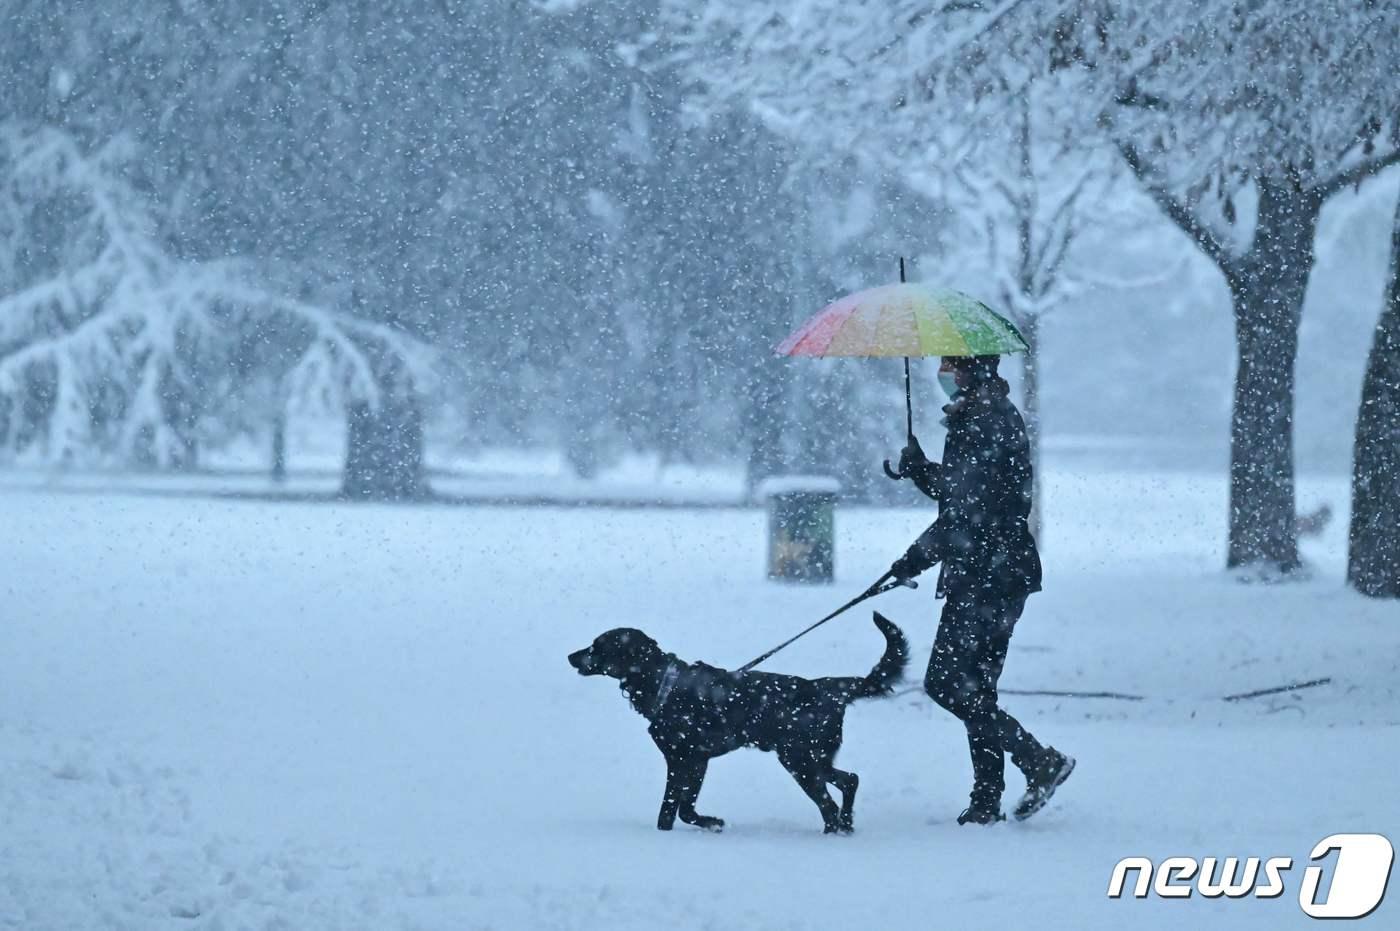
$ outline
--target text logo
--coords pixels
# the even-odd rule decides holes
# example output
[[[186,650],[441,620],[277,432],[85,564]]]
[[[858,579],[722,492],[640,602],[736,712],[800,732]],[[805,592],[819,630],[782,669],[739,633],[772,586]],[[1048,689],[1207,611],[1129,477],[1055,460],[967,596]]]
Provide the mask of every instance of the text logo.
[[[1126,890],[1135,898],[1146,898],[1150,893],[1162,898],[1190,898],[1194,893],[1206,898],[1277,898],[1285,892],[1285,876],[1293,867],[1292,857],[1248,857],[1200,858],[1182,856],[1166,858],[1156,865],[1147,857],[1125,857],[1114,866],[1108,888],[1109,898],[1122,899]],[[1394,848],[1385,836],[1378,834],[1333,834],[1318,842],[1311,851],[1310,860],[1319,864],[1306,867],[1298,892],[1298,904],[1305,914],[1318,919],[1357,919],[1373,913],[1384,898],[1394,859]]]

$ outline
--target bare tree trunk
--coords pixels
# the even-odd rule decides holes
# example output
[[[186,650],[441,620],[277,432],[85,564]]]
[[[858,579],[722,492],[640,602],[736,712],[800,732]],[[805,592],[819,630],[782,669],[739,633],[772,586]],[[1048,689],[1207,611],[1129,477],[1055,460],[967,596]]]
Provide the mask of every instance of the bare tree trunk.
[[[423,474],[423,444],[421,411],[413,397],[385,397],[377,408],[363,402],[352,404],[348,411],[348,442],[342,494],[347,498],[365,500],[410,500],[424,497],[428,490]]]
[[[1251,567],[1270,574],[1291,572],[1300,566],[1296,540],[1293,431],[1295,367],[1303,299],[1313,260],[1313,236],[1322,199],[1274,182],[1261,182],[1255,245],[1247,255],[1229,263],[1224,270],[1233,296],[1238,356],[1231,426],[1231,443],[1228,568]]]
[[[287,421],[285,409],[278,411],[274,418],[272,432],[272,460],[271,477],[274,482],[280,483],[286,480],[286,429]]]
[[[342,490],[343,497],[359,500],[411,500],[425,497],[429,491],[424,474],[423,436],[423,417],[412,381],[404,371],[402,361],[384,353],[372,351],[366,354],[373,360],[380,396],[377,406],[362,401],[351,404],[347,411],[347,451]]]
[[[579,479],[590,480],[597,476],[600,466],[600,458],[593,429],[597,421],[572,410],[569,422],[565,427],[564,448],[564,458]]]
[[[766,358],[764,368],[754,368],[745,386],[745,397],[742,421],[748,445],[746,477],[747,490],[750,494],[764,479],[781,472],[786,464],[783,437],[786,418],[782,397],[782,365]]]
[[[1237,309],[1236,320],[1238,357],[1231,425],[1228,568],[1254,566],[1288,572],[1299,566],[1294,526],[1295,506],[1292,412],[1298,319],[1285,313],[1260,315],[1246,307]],[[1251,303],[1248,289],[1239,299]]]
[[[1023,360],[1024,415],[1033,478],[1032,495],[1032,507],[1029,519],[1030,532],[1039,540],[1041,525],[1041,493],[1043,486],[1041,443],[1039,368],[1040,359],[1039,332],[1039,320],[1037,315],[1030,314],[1023,317],[1021,331],[1029,348]]]
[[[750,496],[764,479],[781,473],[789,466],[786,436],[792,428],[793,413],[787,401],[792,370],[789,360],[779,360],[766,353],[756,354],[744,377],[740,427],[747,450],[746,461],[746,491]],[[755,335],[768,345],[775,345],[787,334],[790,321],[805,315],[817,301],[817,295],[835,288],[805,256],[794,256],[791,260],[780,262],[771,258],[768,264],[743,263],[742,294],[756,306],[787,307],[787,313],[772,315],[759,322]],[[823,459],[822,469],[840,472],[839,464]]]
[[[162,379],[160,406],[162,415],[176,439],[176,447],[170,451],[169,467],[175,471],[193,471],[198,467],[199,453],[197,426],[202,411],[197,389],[177,377],[168,366]]]
[[[1024,390],[1024,416],[1032,474],[1032,507],[1028,522],[1032,535],[1039,537],[1041,510],[1040,505],[1042,482],[1041,467],[1038,369],[1039,365],[1039,318],[1037,304],[1036,272],[1038,261],[1033,248],[1036,213],[1036,180],[1033,163],[1030,96],[1025,94],[1019,100],[1019,130],[1020,182],[1018,196],[1013,202],[1017,219],[1018,235],[1017,295],[1006,293],[1008,309],[1014,309],[1023,301],[1027,312],[1016,314],[1028,348],[1023,364]]]
[[[1347,577],[1348,583],[1361,593],[1374,597],[1400,598],[1400,204],[1397,209],[1393,231],[1388,291],[1369,357],[1356,424]]]

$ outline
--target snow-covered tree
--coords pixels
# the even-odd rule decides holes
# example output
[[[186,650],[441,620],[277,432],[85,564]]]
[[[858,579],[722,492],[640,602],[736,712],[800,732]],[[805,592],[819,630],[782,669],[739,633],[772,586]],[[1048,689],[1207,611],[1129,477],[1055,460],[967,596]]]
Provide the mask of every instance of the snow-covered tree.
[[[376,4],[294,0],[132,1],[119,17],[85,0],[10,0],[0,18],[13,27],[0,37],[0,95],[6,116],[65,129],[85,141],[128,134],[141,148],[132,183],[159,203],[160,242],[167,254],[192,262],[236,256],[289,271],[291,282],[266,288],[398,328],[440,346],[453,390],[443,393],[464,443],[564,443],[581,469],[597,468],[628,447],[680,458],[748,458],[757,476],[771,469],[827,467],[845,426],[803,402],[807,380],[840,367],[784,366],[766,353],[791,320],[855,284],[893,276],[894,257],[922,238],[921,253],[946,225],[926,201],[845,155],[817,171],[749,113],[694,120],[682,105],[688,79],[682,70],[649,67],[660,0],[611,0],[542,4],[502,0],[385,0]],[[283,382],[202,364],[201,403],[237,407],[251,419],[275,410]],[[359,423],[386,448],[356,442],[367,468],[408,460],[394,421],[438,412],[405,395]],[[852,460],[842,483],[873,494],[895,491],[877,470],[888,437],[869,409],[841,411],[876,467]],[[828,249],[821,216],[854,189],[874,192],[863,231]],[[841,386],[898,402],[897,367],[852,365]],[[282,338],[263,322],[262,355],[281,354]],[[233,422],[222,416],[205,426],[224,433]],[[830,432],[832,447],[807,441]]]
[[[0,450],[29,450],[54,463],[99,458],[167,466],[193,466],[200,436],[237,413],[231,409],[258,379],[273,379],[302,402],[379,404],[383,387],[370,361],[373,352],[389,353],[420,372],[427,363],[422,349],[396,331],[300,298],[272,284],[252,263],[231,259],[188,262],[170,253],[162,239],[160,211],[127,176],[134,145],[120,137],[88,152],[73,135],[55,127],[0,125],[0,215],[6,217],[0,284]]]
[[[1158,4],[1077,10],[1077,34],[1065,28],[1055,49],[1084,78],[1091,93],[1112,95],[1097,115],[1128,165],[1163,211],[1220,270],[1232,297],[1238,344],[1231,436],[1229,565],[1271,573],[1298,567],[1293,472],[1294,367],[1303,302],[1313,263],[1318,218],[1328,198],[1358,185],[1400,159],[1400,109],[1396,103],[1395,63],[1400,57],[1400,28],[1389,4],[1324,4],[1270,0],[1263,2],[1213,5],[1206,13],[1179,5]]]
[[[1054,109],[1063,106],[1047,78],[1027,85],[998,122],[960,125],[952,107],[937,120],[918,119],[898,96],[910,49],[889,41],[881,19],[825,5],[802,12],[720,1],[698,25],[676,6],[671,22],[682,27],[676,51],[669,51],[708,85],[702,98],[716,106],[746,99],[775,126],[815,144],[817,160],[832,147],[855,153],[901,176],[947,210],[948,223],[924,230],[904,248],[941,254],[939,280],[979,295],[1015,318],[1031,349],[1023,360],[1024,409],[1034,462],[1039,460],[1040,325],[1042,316],[1084,292],[1092,282],[1084,269],[1072,269],[1073,247],[1089,224],[1102,221],[1103,193],[1115,176],[1109,150],[1082,146],[1066,135]],[[893,107],[871,105],[884,94]]]
[[[800,133],[876,148],[917,165],[948,132],[996,135],[1028,93],[1047,94],[1061,137],[1087,151],[1111,145],[1168,218],[1219,268],[1232,292],[1239,352],[1231,436],[1230,566],[1251,566],[1268,574],[1297,568],[1292,457],[1293,363],[1318,214],[1328,198],[1400,160],[1393,63],[1400,58],[1400,26],[1389,3],[1318,4],[1296,0],[1180,4],[1169,0],[1057,0],[1051,3],[899,0],[876,6],[821,0],[796,5],[710,0],[696,13],[677,0],[672,17],[699,77],[726,95],[746,95],[776,123]]]
[[[1023,409],[1037,488],[1033,497],[1032,528],[1040,530],[1041,455],[1040,376],[1042,364],[1042,319],[1107,280],[1074,260],[1075,248],[1090,226],[1114,221],[1113,212],[1106,209],[1105,194],[1115,180],[1113,166],[1102,151],[1065,145],[1043,99],[1030,87],[1013,105],[1006,121],[993,133],[979,134],[962,157],[951,153],[941,161],[952,168],[930,172],[967,232],[953,240],[954,266],[962,269],[954,283],[975,294],[981,294],[1013,318],[1030,348],[1022,359]]]

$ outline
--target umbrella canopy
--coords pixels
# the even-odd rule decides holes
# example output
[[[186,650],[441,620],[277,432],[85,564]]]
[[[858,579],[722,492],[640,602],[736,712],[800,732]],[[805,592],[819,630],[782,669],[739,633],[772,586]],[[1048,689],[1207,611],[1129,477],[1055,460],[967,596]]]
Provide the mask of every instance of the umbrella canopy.
[[[1027,343],[1013,324],[984,304],[961,292],[914,283],[899,283],[872,288],[843,297],[818,312],[776,348],[779,355],[806,356],[904,357],[996,355],[1028,351]]]

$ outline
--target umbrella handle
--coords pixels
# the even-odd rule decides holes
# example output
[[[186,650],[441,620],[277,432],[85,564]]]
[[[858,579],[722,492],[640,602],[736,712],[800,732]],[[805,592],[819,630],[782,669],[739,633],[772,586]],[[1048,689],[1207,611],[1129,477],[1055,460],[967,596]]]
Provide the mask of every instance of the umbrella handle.
[[[886,459],[883,463],[883,468],[886,475],[892,480],[898,481],[906,477],[901,473],[896,471],[891,467],[890,460]]]

